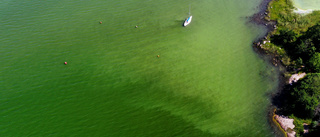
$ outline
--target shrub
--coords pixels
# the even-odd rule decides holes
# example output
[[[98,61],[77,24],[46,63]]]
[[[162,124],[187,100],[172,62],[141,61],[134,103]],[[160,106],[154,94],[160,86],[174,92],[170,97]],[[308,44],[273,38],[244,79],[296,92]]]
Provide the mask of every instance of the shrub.
[[[292,112],[297,116],[298,116],[302,118],[312,118],[314,115],[315,108],[319,105],[320,91],[320,75],[319,73],[316,73],[312,74],[307,74],[307,76],[303,79],[293,86],[293,91],[291,92],[291,96],[292,100],[291,104],[294,111]]]
[[[295,125],[294,130],[296,131],[296,135],[297,137],[302,135],[304,133],[304,129],[303,122],[304,124],[303,120],[300,120],[299,118],[292,116],[289,117],[294,119],[293,124]]]
[[[308,67],[314,71],[315,72],[320,72],[320,53],[316,52],[310,59],[308,65]]]

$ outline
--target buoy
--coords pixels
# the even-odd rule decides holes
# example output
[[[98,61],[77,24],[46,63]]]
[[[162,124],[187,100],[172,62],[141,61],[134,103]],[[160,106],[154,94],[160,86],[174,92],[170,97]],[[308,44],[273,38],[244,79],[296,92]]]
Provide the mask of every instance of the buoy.
[[[101,24],[102,24],[102,21],[98,22]]]
[[[135,28],[138,28],[138,26],[135,26]]]
[[[67,65],[67,62],[64,62],[65,65]]]
[[[160,57],[160,55],[157,55],[157,57]]]

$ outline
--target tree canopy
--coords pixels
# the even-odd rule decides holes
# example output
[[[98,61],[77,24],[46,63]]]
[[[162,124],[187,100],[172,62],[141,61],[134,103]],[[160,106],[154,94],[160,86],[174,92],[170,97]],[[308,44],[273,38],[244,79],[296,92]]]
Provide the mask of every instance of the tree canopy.
[[[271,39],[271,42],[279,46],[284,48],[288,56],[297,63],[296,64],[300,66],[304,64],[315,72],[320,72],[320,59],[319,55],[320,51],[320,23],[309,28],[308,29],[305,33],[299,34],[298,34],[292,30],[288,29],[285,29],[279,30],[279,34],[274,35]]]
[[[318,52],[316,52],[310,59],[308,63],[309,68],[311,69],[315,72],[320,72],[320,53]]]
[[[320,24],[316,24],[318,25],[315,25],[309,28],[306,33],[305,35],[307,39],[310,39],[315,46],[317,50],[317,52],[320,52]]]
[[[310,74],[306,74],[308,75],[303,79],[301,80],[296,84],[294,85],[293,90],[291,93],[291,96],[293,100],[292,105],[292,106],[295,110],[296,115],[302,117],[307,117],[312,118],[316,107],[319,105],[320,97],[320,73],[314,73]]]

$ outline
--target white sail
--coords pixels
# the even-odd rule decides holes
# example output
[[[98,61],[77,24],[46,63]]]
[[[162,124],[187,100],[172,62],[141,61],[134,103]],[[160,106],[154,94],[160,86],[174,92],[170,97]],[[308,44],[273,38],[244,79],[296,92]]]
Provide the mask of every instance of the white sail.
[[[184,26],[186,26],[190,24],[192,20],[192,18],[190,10],[190,4],[189,7],[189,16],[185,21],[183,25]]]

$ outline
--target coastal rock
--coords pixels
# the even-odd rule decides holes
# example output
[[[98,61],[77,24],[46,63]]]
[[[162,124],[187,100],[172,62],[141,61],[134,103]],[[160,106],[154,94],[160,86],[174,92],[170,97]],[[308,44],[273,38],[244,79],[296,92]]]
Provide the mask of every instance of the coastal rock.
[[[303,123],[304,129],[304,134],[310,133],[309,132],[309,125],[307,123]]]
[[[261,6],[255,7],[261,10],[259,12],[254,14],[251,18],[251,21],[261,25],[269,26],[267,25],[266,24],[266,23],[274,25],[272,24],[275,24],[275,22],[274,22],[270,20],[270,21],[265,19],[266,16],[269,16],[268,11],[267,12],[268,4],[273,0],[265,0],[259,5]],[[268,29],[270,29],[269,27]]]
[[[294,119],[290,119],[286,117],[277,115],[275,115],[275,118],[285,132],[287,133],[288,137],[295,137],[296,132],[293,131],[293,130],[295,126],[293,123]]]
[[[288,83],[291,84],[296,82],[300,79],[304,77],[306,74],[304,71],[303,73],[295,74],[292,75],[289,79]]]
[[[263,41],[263,44],[266,44],[267,42],[268,41]]]

